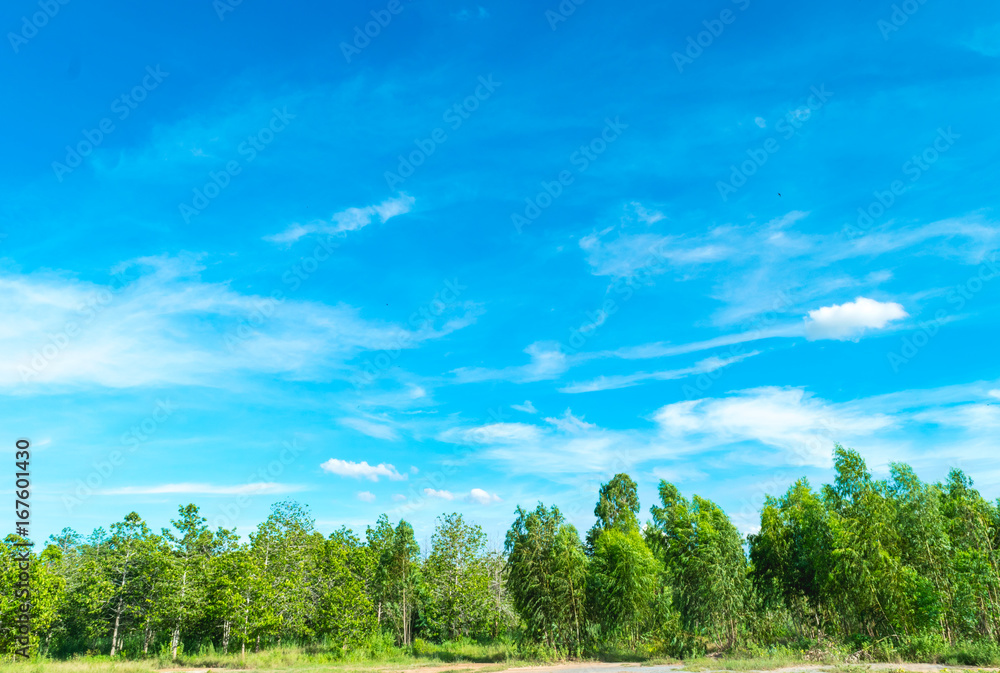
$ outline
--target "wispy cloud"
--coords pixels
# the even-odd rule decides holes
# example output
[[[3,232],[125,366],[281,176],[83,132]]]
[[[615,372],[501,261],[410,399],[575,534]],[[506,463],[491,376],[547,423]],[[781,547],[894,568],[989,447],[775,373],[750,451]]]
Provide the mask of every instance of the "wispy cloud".
[[[367,419],[352,417],[338,419],[340,423],[370,437],[395,441],[399,439],[399,434],[394,428],[388,425],[371,421]]]
[[[259,482],[239,485],[219,485],[207,483],[178,483],[153,486],[132,486],[100,491],[101,495],[163,495],[168,494],[199,495],[271,495],[293,493],[307,490],[307,486],[290,484],[283,484],[271,482]]]
[[[406,480],[408,475],[399,473],[393,465],[384,463],[376,465],[369,465],[367,461],[355,462],[332,458],[319,465],[322,470],[340,476],[359,479],[363,478],[375,482],[381,477],[385,477],[391,480]]]
[[[451,321],[440,329],[429,324],[417,330],[389,323],[365,320],[360,310],[350,306],[237,293],[224,282],[206,282],[199,277],[204,267],[197,257],[142,257],[119,266],[125,280],[99,284],[77,281],[68,274],[45,272],[22,274],[0,271],[0,312],[7,327],[0,327],[0,392],[34,393],[73,387],[100,385],[113,388],[152,385],[237,385],[247,374],[260,373],[302,380],[325,380],[350,377],[349,360],[368,350],[413,348],[468,324]]]
[[[569,368],[568,358],[558,343],[550,342],[539,342],[530,345],[523,351],[530,356],[530,363],[523,365],[505,367],[500,369],[477,368],[460,368],[453,371],[456,383],[468,383],[497,380],[511,381],[520,383],[556,379]]]
[[[402,194],[374,205],[363,207],[351,207],[334,214],[329,221],[314,221],[307,224],[295,223],[282,232],[264,237],[267,241],[283,244],[290,244],[305,236],[316,233],[333,234],[335,235],[357,230],[369,225],[375,219],[383,223],[394,217],[410,212],[415,201],[413,197]]]
[[[649,381],[674,380],[696,375],[715,371],[745,359],[760,354],[759,350],[727,357],[719,357],[715,356],[704,359],[689,367],[668,370],[649,372],[639,372],[625,375],[607,376],[602,376],[587,382],[571,384],[560,389],[563,393],[583,393],[624,388],[634,386]]]

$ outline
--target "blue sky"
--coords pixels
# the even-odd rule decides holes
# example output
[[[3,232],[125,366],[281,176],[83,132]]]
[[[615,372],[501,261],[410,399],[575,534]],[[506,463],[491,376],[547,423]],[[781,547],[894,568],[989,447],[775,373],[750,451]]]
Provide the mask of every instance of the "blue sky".
[[[637,479],[645,515],[661,477],[720,503],[744,532],[752,531],[762,498],[805,474],[818,484],[830,479],[833,442],[857,448],[881,477],[891,461],[908,461],[928,481],[943,479],[952,465],[967,470],[988,498],[1000,495],[995,436],[1000,424],[1000,369],[996,355],[1000,229],[996,207],[1000,6],[982,1],[802,5],[748,0],[695,3],[476,3],[403,0],[329,4],[210,0],[137,6],[17,0],[0,10],[6,40],[2,76],[5,161],[0,162],[0,423],[7,443],[30,437],[34,538],[71,526],[84,533],[137,510],[155,527],[166,525],[180,503],[197,502],[211,523],[249,532],[284,497],[308,503],[324,532],[345,524],[361,531],[382,512],[410,520],[425,541],[438,514],[460,510],[499,540],[517,504],[557,503],[580,529],[590,527],[597,486],[621,470]]]

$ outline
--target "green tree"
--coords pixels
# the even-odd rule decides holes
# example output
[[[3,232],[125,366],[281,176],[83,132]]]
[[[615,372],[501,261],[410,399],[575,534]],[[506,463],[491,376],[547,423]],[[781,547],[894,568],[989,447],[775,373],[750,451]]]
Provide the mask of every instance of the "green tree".
[[[554,506],[548,509],[540,503],[532,513],[518,507],[516,511],[517,517],[506,536],[505,551],[508,557],[508,589],[515,609],[524,623],[529,634],[551,647],[577,652],[582,644],[581,608],[585,593],[586,559],[576,529],[565,522],[558,508]]]
[[[489,620],[490,588],[486,552],[486,535],[479,526],[466,524],[461,514],[455,513],[439,517],[431,542],[431,550],[424,564],[423,574],[431,601],[424,608],[426,614],[424,622],[428,625],[433,636],[442,639],[452,639],[462,636],[478,636],[483,633]]]
[[[637,529],[629,530],[625,532],[612,528],[606,530],[599,536],[590,565],[590,589],[595,612],[604,632],[619,637],[633,647],[637,644],[644,625],[652,614],[652,607],[656,594],[659,565]]]
[[[654,524],[647,529],[647,540],[666,566],[674,590],[673,603],[679,608],[682,626],[690,631],[705,631],[726,639],[726,647],[730,647],[737,641],[740,622],[747,617],[750,591],[747,562],[739,532],[720,508],[710,501],[695,495],[689,503],[672,483],[660,481],[659,492],[662,505],[650,507]]]
[[[602,484],[599,490],[599,498],[594,511],[597,523],[587,532],[587,551],[593,554],[598,538],[604,530],[617,530],[623,532],[638,530],[638,514],[640,507],[636,484],[628,474],[618,473],[608,483]]]

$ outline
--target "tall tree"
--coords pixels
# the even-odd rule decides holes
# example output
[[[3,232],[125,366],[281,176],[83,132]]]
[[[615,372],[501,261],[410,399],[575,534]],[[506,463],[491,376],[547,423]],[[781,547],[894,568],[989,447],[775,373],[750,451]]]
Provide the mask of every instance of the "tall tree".
[[[638,529],[638,514],[640,506],[636,484],[628,474],[618,473],[608,483],[602,484],[599,490],[599,498],[594,511],[597,521],[587,534],[587,548],[590,553],[594,552],[597,540],[603,531],[612,530],[627,532]]]

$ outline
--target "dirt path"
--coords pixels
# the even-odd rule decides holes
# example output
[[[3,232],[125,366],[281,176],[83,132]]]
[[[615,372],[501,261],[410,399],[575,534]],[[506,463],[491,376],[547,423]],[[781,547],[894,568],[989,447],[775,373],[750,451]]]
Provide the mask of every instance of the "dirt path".
[[[504,668],[501,664],[491,663],[456,662],[451,664],[367,667],[361,664],[356,669],[368,673],[425,673],[476,672],[485,669],[491,673],[684,673],[689,670],[682,664],[642,665],[638,663],[576,662]],[[1000,673],[996,668],[983,668],[937,664],[907,663],[874,663],[853,665],[856,670],[873,672],[884,671],[915,673],[940,673],[944,671],[991,671]],[[835,673],[844,667],[826,664],[802,664],[787,667],[757,670],[753,669],[739,669],[734,673],[805,673],[822,672]],[[229,673],[229,669],[163,669],[157,673]],[[336,665],[332,666],[309,666],[307,670],[351,671],[352,666]],[[693,664],[694,671],[701,673],[733,673],[732,669],[718,668],[707,669]]]

